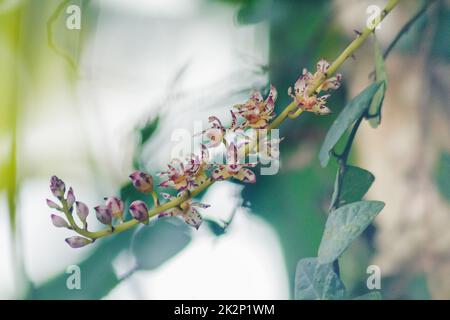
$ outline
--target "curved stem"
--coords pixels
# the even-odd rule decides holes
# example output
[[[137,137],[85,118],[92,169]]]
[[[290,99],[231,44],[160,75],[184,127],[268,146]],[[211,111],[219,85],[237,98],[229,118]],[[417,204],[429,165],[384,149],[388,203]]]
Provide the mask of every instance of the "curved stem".
[[[363,32],[354,40],[349,44],[330,66],[325,76],[317,80],[308,94],[312,95],[322,83],[334,73],[345,61],[349,57],[362,45],[369,35],[374,31],[376,27],[392,10],[401,0],[390,0],[377,18],[376,16],[372,28],[365,28]],[[125,222],[114,226],[113,231],[110,227],[95,232],[91,232],[78,227],[75,222],[65,203],[64,206],[64,211],[69,222],[74,231],[81,235],[94,240],[108,235],[122,232],[132,228],[141,223],[134,219]],[[196,189],[185,195],[153,208],[148,212],[150,219],[162,212],[178,206],[187,200],[194,197],[206,189],[216,181],[209,179],[202,185]],[[293,101],[279,114],[267,128],[269,130],[278,128],[291,113],[294,109],[297,118],[303,111],[297,111],[298,105]],[[257,145],[257,142],[253,141],[247,150],[250,151]]]

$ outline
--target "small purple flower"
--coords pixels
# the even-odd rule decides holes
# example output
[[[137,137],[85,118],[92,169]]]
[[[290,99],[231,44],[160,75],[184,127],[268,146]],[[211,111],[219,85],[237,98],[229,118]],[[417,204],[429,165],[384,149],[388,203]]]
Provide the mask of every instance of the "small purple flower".
[[[68,243],[70,247],[75,248],[80,248],[85,246],[93,242],[93,241],[83,237],[77,236],[73,236],[69,238],[67,238],[65,239],[66,243]]]
[[[51,219],[54,226],[60,228],[68,228],[70,227],[67,221],[61,217],[54,214],[51,214]]]
[[[75,202],[75,196],[72,187],[70,187],[67,194],[67,200],[66,198],[67,204],[67,205],[70,211],[72,209],[73,205]]]
[[[143,201],[137,200],[133,202],[132,202],[129,208],[129,210],[132,216],[137,220],[141,222],[145,223],[147,222],[149,217],[148,215],[148,211],[147,207]]]
[[[123,214],[124,210],[124,204],[122,200],[117,197],[108,197],[110,198],[105,198],[106,202],[105,201],[105,206],[109,208],[111,211],[113,217],[115,218],[122,219]]]
[[[59,199],[63,199],[65,191],[65,183],[57,177],[56,176],[52,176],[50,182],[50,189],[53,195]]]
[[[129,176],[132,182],[134,187],[139,191],[145,193],[149,193],[153,192],[153,177],[150,175],[140,171],[136,171]]]
[[[52,201],[53,200],[46,199],[46,202],[48,206],[52,209],[55,209],[61,211],[62,209],[59,205]]]
[[[89,213],[89,209],[88,209],[87,205],[82,202],[78,201],[76,201],[75,205],[76,209],[76,213],[80,220],[84,223],[86,222],[86,219]]]
[[[95,207],[96,215],[97,219],[102,223],[106,225],[111,225],[112,221],[112,214],[111,210],[107,207],[102,205],[98,205],[100,206]]]

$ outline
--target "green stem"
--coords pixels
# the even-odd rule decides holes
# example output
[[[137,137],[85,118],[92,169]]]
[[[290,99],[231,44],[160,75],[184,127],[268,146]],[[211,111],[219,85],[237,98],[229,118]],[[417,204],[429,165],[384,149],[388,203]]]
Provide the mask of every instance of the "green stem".
[[[331,204],[330,209],[331,211],[337,209],[339,203],[339,199],[341,191],[343,179],[347,165],[347,163],[351,148],[353,144],[354,139],[361,123],[365,115],[361,115],[361,116],[355,123],[350,134],[343,151],[340,155],[334,154],[338,161],[339,167],[338,171],[337,184],[336,189],[337,187],[336,196],[334,202]]]
[[[373,32],[375,28],[392,10],[396,6],[400,0],[389,0],[386,6],[381,12],[378,18],[375,18],[376,23],[370,28],[365,28],[361,35],[360,35],[353,41],[346,48],[330,66],[326,75],[320,79],[318,79],[311,89],[308,95],[312,95],[317,88],[338,69],[353,52],[357,50],[367,38],[369,34]],[[84,236],[94,240],[95,239],[107,236],[113,233],[119,233],[132,228],[139,224],[139,221],[133,219],[114,226],[114,232],[109,227],[96,232],[92,232],[79,228],[76,224],[71,214],[67,209],[67,204],[65,204],[64,211],[69,222],[74,231]],[[178,206],[187,200],[194,197],[206,189],[216,181],[210,179],[199,187],[188,194],[170,201],[159,206],[156,206],[148,212],[150,219],[162,212]],[[267,128],[269,130],[277,128],[282,124],[292,111],[297,111],[298,105],[293,101],[279,114]],[[297,112],[295,116],[299,116],[302,112]],[[253,148],[257,143],[256,141],[252,144]],[[253,150],[251,146],[249,150]]]

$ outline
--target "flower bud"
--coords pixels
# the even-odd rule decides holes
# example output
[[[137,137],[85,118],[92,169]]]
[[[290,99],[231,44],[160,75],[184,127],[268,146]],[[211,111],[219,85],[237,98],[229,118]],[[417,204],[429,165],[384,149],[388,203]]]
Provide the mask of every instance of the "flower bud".
[[[59,216],[52,214],[51,215],[51,219],[54,226],[60,228],[68,228],[70,227],[67,221],[63,218]]]
[[[116,197],[108,197],[110,198],[105,198],[106,202],[105,201],[105,206],[109,208],[111,211],[113,217],[116,218],[122,219],[123,214],[124,210],[124,204],[122,200]]]
[[[59,205],[52,201],[48,199],[46,199],[46,202],[48,206],[52,209],[55,209],[61,211],[62,209]]]
[[[93,241],[90,240],[86,238],[78,236],[73,236],[69,238],[67,238],[65,239],[66,243],[68,243],[70,247],[75,248],[80,248],[85,246],[93,242]]]
[[[139,191],[145,193],[151,193],[153,190],[153,179],[151,175],[145,173],[140,171],[136,171],[129,176],[135,188]]]
[[[98,220],[102,223],[106,225],[111,225],[112,221],[112,213],[110,209],[108,207],[104,206],[98,206],[94,208],[96,212],[96,216]]]
[[[148,210],[144,202],[139,200],[135,200],[137,201],[132,202],[129,208],[129,210],[132,216],[137,220],[141,222],[147,222],[149,217],[148,214]]]
[[[50,189],[53,195],[59,199],[61,200],[63,198],[65,191],[65,183],[57,177],[56,176],[52,176],[51,178],[50,185]]]
[[[67,194],[67,200],[66,198],[67,204],[67,205],[70,211],[72,209],[73,205],[75,202],[75,198],[74,193],[72,187],[70,187]]]
[[[87,206],[82,202],[78,201],[77,200],[75,204],[76,208],[76,213],[79,219],[84,223],[86,222],[86,219],[89,213],[89,210]]]

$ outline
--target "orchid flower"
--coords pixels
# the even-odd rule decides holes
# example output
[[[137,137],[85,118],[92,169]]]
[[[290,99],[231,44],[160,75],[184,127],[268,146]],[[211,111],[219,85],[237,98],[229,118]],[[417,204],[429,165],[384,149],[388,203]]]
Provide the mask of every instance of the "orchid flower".
[[[254,167],[256,164],[240,164],[238,161],[238,149],[234,143],[230,143],[227,149],[226,164],[219,165],[213,170],[212,175],[213,180],[225,180],[229,178],[233,178],[247,183],[252,183],[256,182],[256,176],[251,170],[245,167]]]
[[[316,81],[321,78],[326,77],[328,69],[330,65],[327,61],[322,59],[317,64],[317,69],[313,76],[307,69],[303,69],[303,73],[294,85],[294,90],[289,86],[288,93],[294,100],[299,108],[301,108],[305,111],[314,113],[318,115],[323,115],[330,114],[331,110],[325,105],[329,95],[317,96],[322,91],[327,91],[331,89],[335,90],[335,89],[339,88],[342,77],[339,73],[334,77],[327,79],[316,89],[314,94],[309,94]]]
[[[202,145],[202,152],[200,158],[198,155],[192,154],[183,162],[178,159],[173,159],[169,165],[167,171],[159,173],[158,176],[162,177],[166,176],[168,179],[160,183],[159,186],[166,187],[171,187],[179,191],[188,190],[192,190],[205,183],[207,179],[206,170],[208,166],[209,154],[206,146]]]
[[[187,224],[197,229],[199,228],[203,220],[200,214],[196,208],[207,208],[211,205],[204,204],[199,202],[193,202],[192,199],[189,199],[181,203],[179,207],[174,207],[166,211],[159,214],[158,216],[159,218],[171,216],[179,216],[183,218]],[[160,193],[165,199],[170,201],[174,199],[175,197],[169,194],[165,193]],[[186,193],[182,192],[178,194],[178,198],[182,196]]]
[[[252,94],[250,98],[246,103],[242,104],[235,105],[234,108],[238,111],[236,112],[246,120],[239,126],[243,128],[248,127],[259,129],[266,128],[269,124],[270,120],[274,119],[274,105],[277,98],[277,92],[275,87],[271,85],[268,97],[264,101],[260,92],[256,91]]]

